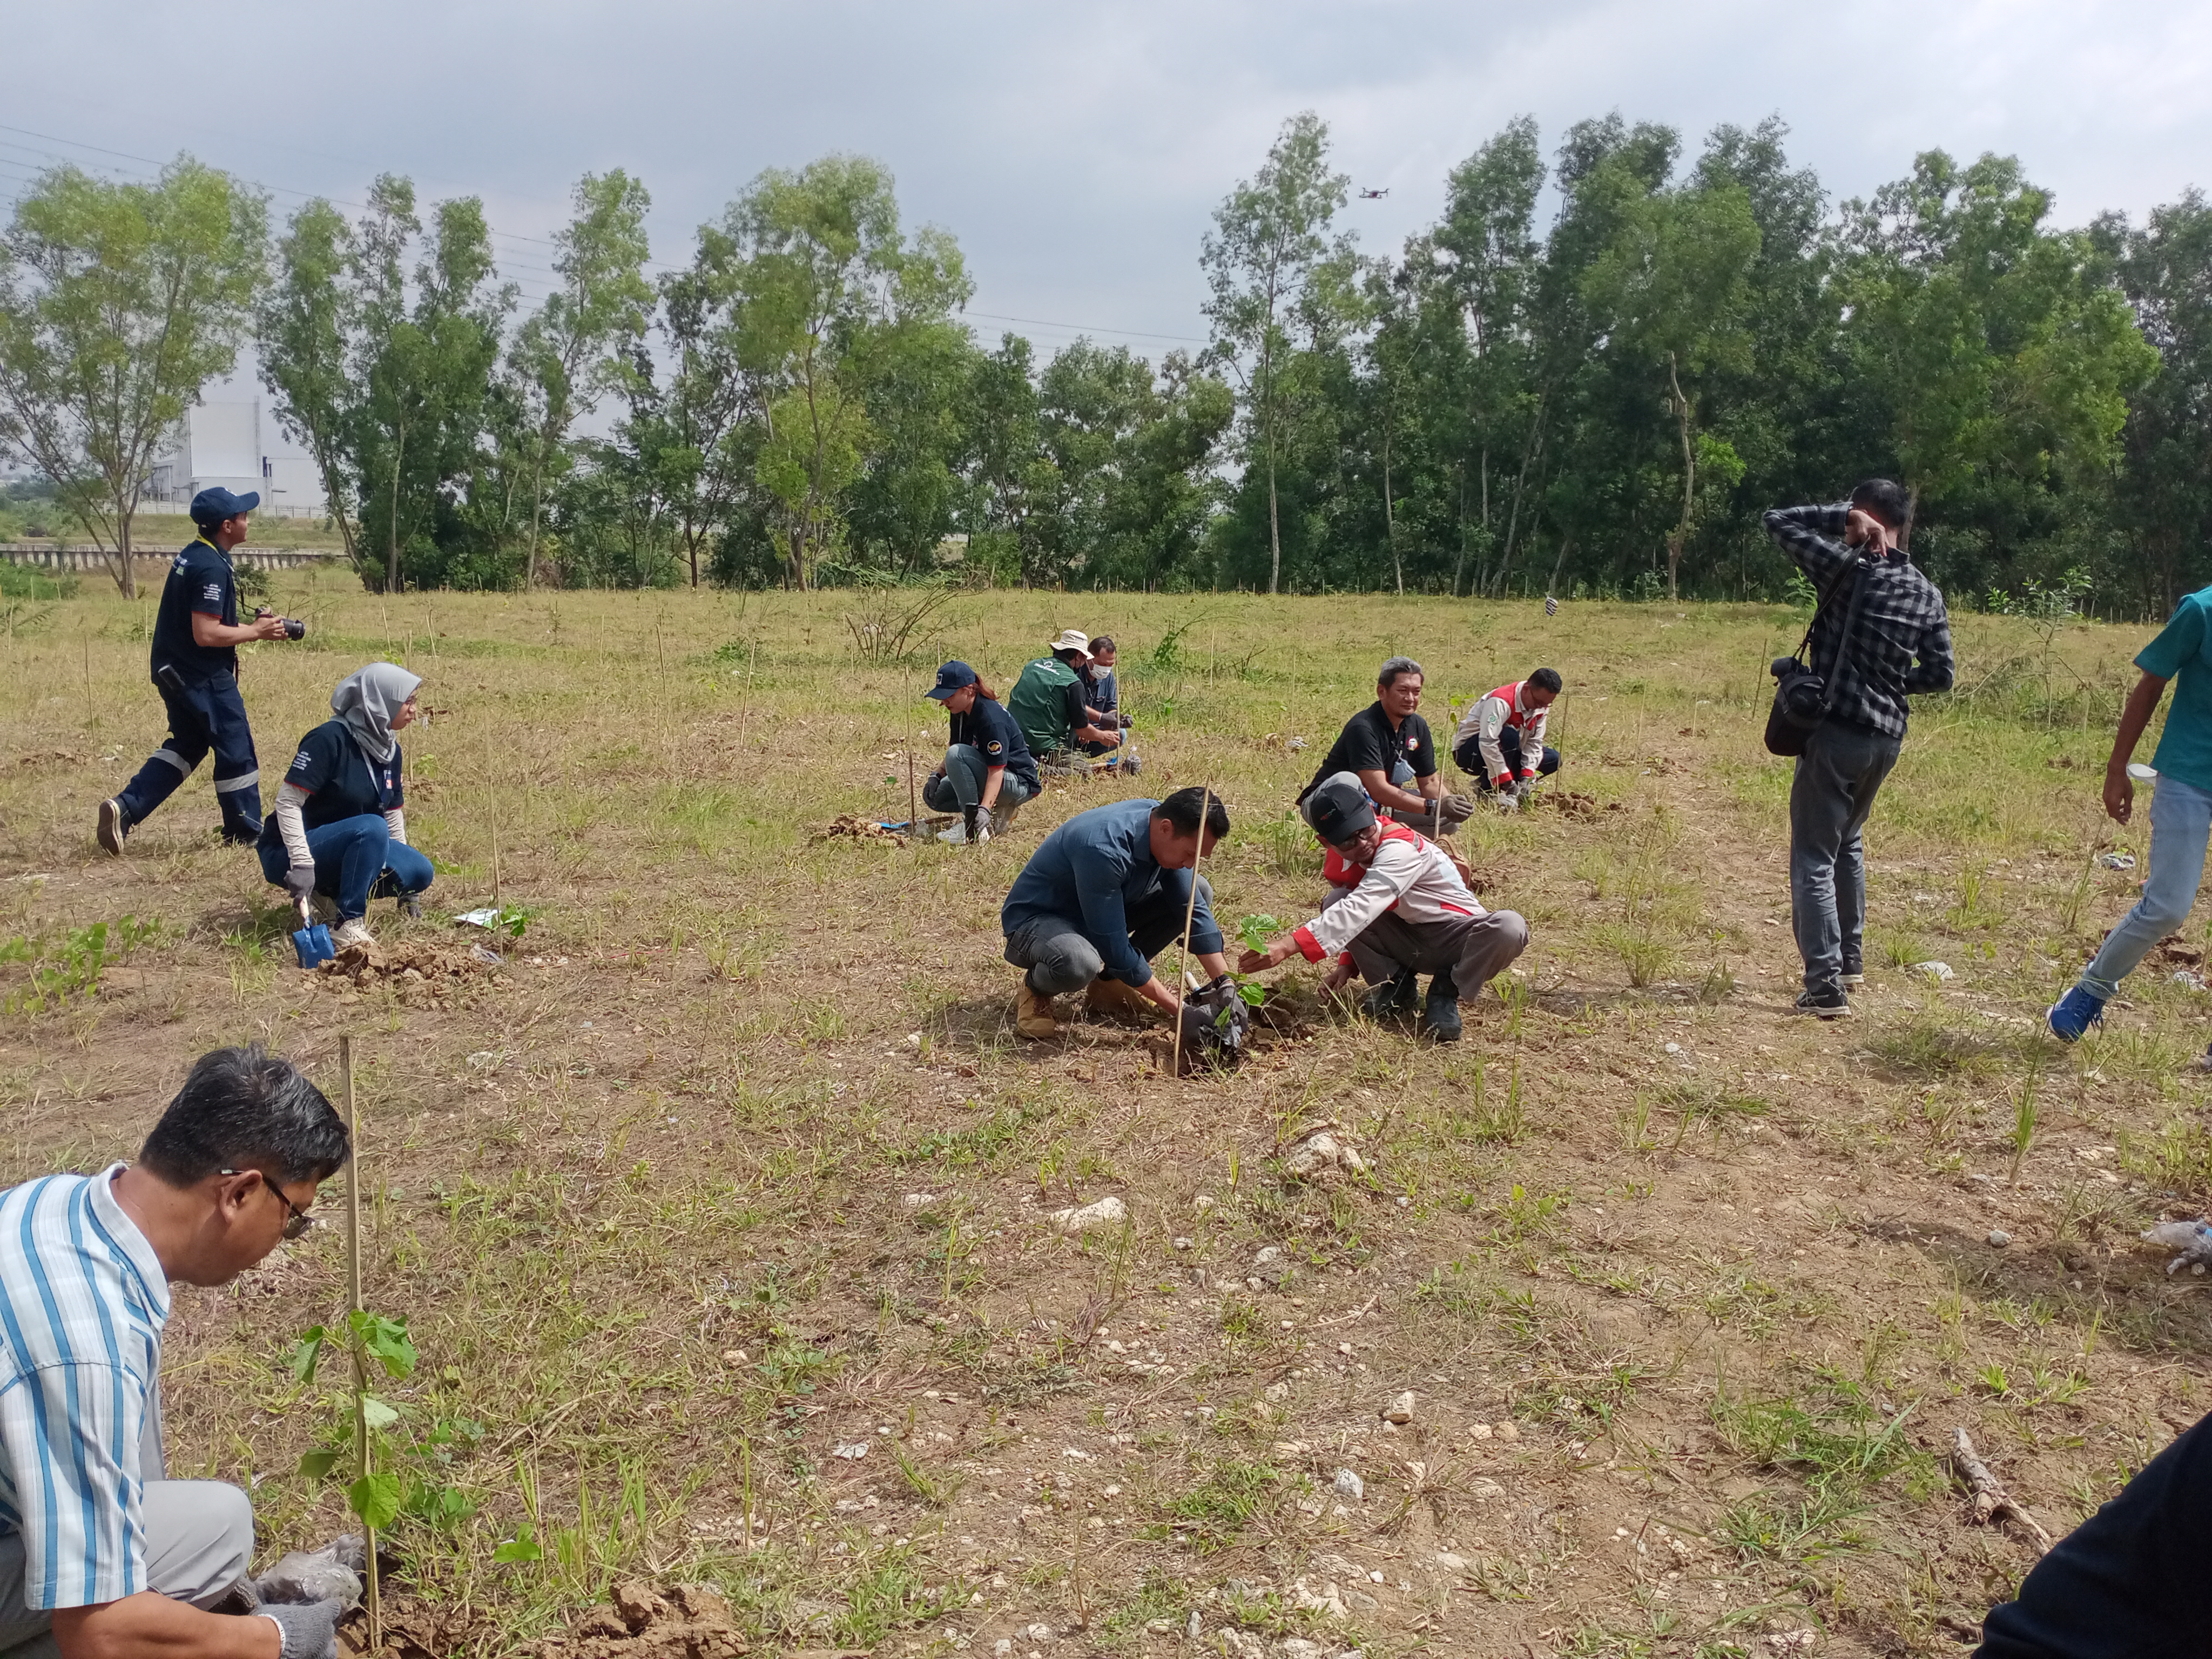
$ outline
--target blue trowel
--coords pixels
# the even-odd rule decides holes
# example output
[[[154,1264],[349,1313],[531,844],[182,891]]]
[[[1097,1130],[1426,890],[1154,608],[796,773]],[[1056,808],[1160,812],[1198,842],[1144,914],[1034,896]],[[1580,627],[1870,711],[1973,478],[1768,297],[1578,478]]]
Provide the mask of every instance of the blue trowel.
[[[334,958],[335,951],[326,925],[312,921],[309,903],[306,899],[297,899],[294,905],[295,918],[301,925],[290,935],[301,969],[313,970],[322,963]]]

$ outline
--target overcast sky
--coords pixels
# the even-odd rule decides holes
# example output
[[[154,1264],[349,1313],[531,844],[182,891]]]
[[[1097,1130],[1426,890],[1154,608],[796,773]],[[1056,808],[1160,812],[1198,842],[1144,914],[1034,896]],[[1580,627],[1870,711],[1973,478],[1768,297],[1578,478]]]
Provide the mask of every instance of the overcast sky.
[[[1368,0],[1054,4],[684,3],[684,0],[382,0],[376,5],[73,0],[0,12],[9,92],[0,112],[0,198],[57,155],[143,173],[140,164],[76,145],[164,159],[183,149],[272,187],[279,216],[311,192],[355,201],[377,171],[409,173],[428,195],[481,194],[526,300],[544,292],[545,234],[563,217],[568,186],[583,171],[627,167],[653,191],[655,257],[680,262],[694,230],[758,171],[843,149],[878,156],[895,170],[905,216],[956,234],[977,287],[970,316],[985,338],[1013,326],[1049,349],[1082,328],[1153,351],[1201,334],[1197,248],[1213,205],[1259,161],[1285,116],[1311,107],[1329,122],[1342,167],[1388,198],[1352,203],[1346,217],[1370,251],[1392,250],[1437,213],[1445,171],[1516,112],[1537,116],[1548,152],[1569,122],[1609,111],[1679,125],[1691,150],[1714,124],[1784,117],[1796,160],[1814,166],[1833,199],[1864,192],[1906,171],[1919,149],[2016,153],[2071,223],[2110,206],[2140,213],[2212,177],[2212,5],[2146,0],[1887,0],[1853,6],[1753,0]]]

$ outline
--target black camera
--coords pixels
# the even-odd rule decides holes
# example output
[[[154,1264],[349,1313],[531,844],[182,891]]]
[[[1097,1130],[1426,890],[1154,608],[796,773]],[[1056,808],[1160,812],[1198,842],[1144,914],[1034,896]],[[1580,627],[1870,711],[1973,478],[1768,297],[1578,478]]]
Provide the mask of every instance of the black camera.
[[[307,629],[304,621],[288,617],[283,619],[286,637],[290,640],[296,641],[302,639]],[[268,617],[276,613],[265,606],[257,610],[257,618]]]

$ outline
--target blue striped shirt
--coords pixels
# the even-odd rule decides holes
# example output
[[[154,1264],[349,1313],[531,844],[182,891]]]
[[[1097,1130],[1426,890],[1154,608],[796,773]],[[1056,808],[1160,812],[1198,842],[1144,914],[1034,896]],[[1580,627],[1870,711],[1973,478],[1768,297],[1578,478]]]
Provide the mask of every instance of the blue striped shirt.
[[[118,1164],[98,1176],[52,1176],[0,1192],[0,1535],[19,1531],[25,1549],[25,1605],[41,1611],[106,1603],[148,1588],[143,1485],[161,1476],[157,1378],[160,1339],[170,1307],[167,1278],[150,1244],[119,1206],[112,1190]]]

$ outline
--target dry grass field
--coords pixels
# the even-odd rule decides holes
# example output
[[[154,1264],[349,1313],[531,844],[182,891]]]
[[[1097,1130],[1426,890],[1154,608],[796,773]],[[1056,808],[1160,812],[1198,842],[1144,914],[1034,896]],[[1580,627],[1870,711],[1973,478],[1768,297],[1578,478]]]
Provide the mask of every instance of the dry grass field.
[[[254,647],[245,676],[267,788],[343,674],[380,655],[419,670],[433,720],[409,740],[410,828],[441,872],[420,924],[374,912],[396,971],[360,981],[300,973],[253,860],[218,846],[204,769],[111,861],[92,842],[93,813],[160,736],[140,606],[102,596],[16,607],[0,659],[0,1181],[125,1158],[198,1052],[248,1038],[281,1047],[336,1091],[337,1037],[353,1035],[371,1194],[368,1300],[420,1346],[385,1453],[411,1485],[400,1590],[424,1648],[489,1656],[553,1639],[622,1580],[719,1586],[756,1653],[1704,1655],[1956,1653],[2033,1559],[2017,1530],[1975,1524],[1947,1458],[1955,1426],[2054,1533],[2071,1528],[2204,1407],[2205,1285],[2135,1239],[2160,1216],[2201,1214],[2212,1173],[2195,1056],[2208,1038],[2195,929],[2132,981],[2102,1035],[2062,1050],[2037,1020],[2134,891],[2097,854],[2146,848],[2097,811],[2101,758],[2142,630],[1959,617],[1960,690],[1925,702],[1870,830],[1869,981],[1848,1023],[1794,1018],[1782,763],[1760,749],[1767,663],[1803,624],[1783,609],[1327,599],[966,594],[925,621],[908,660],[870,664],[847,621],[896,623],[862,595],[372,595],[276,574],[275,599],[312,623],[303,645]],[[1224,920],[1311,914],[1319,857],[1287,803],[1395,650],[1426,664],[1430,715],[1544,662],[1566,676],[1553,802],[1464,832],[1490,902],[1529,918],[1532,948],[1443,1048],[1322,1003],[1313,969],[1284,970],[1258,1054],[1235,1075],[1176,1081],[1154,1032],[1085,1022],[1060,1042],[1018,1043],[995,915],[1007,883],[1047,827],[1109,794],[1214,784],[1237,824],[1209,866]],[[284,1362],[297,1334],[343,1304],[343,1237],[324,1226],[224,1292],[180,1292],[166,1354],[172,1470],[249,1483],[271,1554],[337,1530],[343,1498],[295,1468],[337,1419],[342,1367],[305,1387]],[[927,769],[944,727],[921,695],[939,654],[965,656],[1000,685],[1066,624],[1116,635],[1146,776],[1057,787],[978,850],[814,835],[842,813],[905,818],[908,746]],[[493,898],[522,927],[488,966],[449,915]],[[1310,1167],[1301,1134],[1327,1120],[1365,1167]],[[1051,1214],[1113,1196],[1127,1223],[1069,1237]]]

